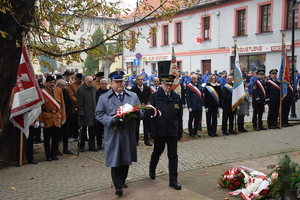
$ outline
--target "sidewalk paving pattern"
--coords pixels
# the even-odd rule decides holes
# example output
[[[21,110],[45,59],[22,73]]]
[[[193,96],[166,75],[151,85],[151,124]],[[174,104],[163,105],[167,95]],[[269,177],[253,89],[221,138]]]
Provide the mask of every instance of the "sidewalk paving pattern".
[[[300,151],[299,140],[300,125],[287,128],[263,131],[256,131],[234,135],[214,137],[215,138],[205,137],[200,139],[187,141],[178,143],[179,169],[179,182],[183,187],[183,191],[176,191],[168,186],[168,161],[166,151],[162,154],[156,170],[158,176],[156,180],[150,180],[148,176],[148,169],[150,156],[154,147],[142,146],[137,146],[138,158],[138,162],[130,166],[128,177],[129,188],[124,189],[124,195],[120,198],[128,199],[215,199],[211,193],[220,192],[222,199],[229,196],[224,196],[228,191],[217,186],[217,179],[212,179],[206,182],[210,185],[195,185],[201,179],[210,178],[203,176],[208,171],[218,177],[232,165],[238,163],[242,160],[247,161],[251,165],[251,161],[258,163],[268,156],[278,154],[282,152],[295,152]],[[36,165],[26,165],[0,170],[0,200],[23,199],[71,199],[75,200],[82,199],[119,199],[114,193],[114,188],[111,184],[110,168],[105,167],[104,150],[96,152],[88,152],[81,153],[79,157],[73,156],[63,155],[59,161],[46,162],[40,162]],[[77,142],[70,142],[69,147],[71,151],[76,152],[76,148]],[[183,117],[187,118],[187,108]],[[185,120],[184,128],[187,128],[187,120]],[[297,116],[300,116],[299,109],[297,109]],[[260,167],[266,168],[267,164]]]

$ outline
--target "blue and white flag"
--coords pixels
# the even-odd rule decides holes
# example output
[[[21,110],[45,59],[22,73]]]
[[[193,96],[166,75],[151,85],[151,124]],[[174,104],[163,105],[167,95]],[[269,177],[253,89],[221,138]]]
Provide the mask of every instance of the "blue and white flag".
[[[233,85],[232,100],[232,110],[234,111],[241,102],[243,101],[245,93],[244,91],[244,87],[242,73],[241,71],[239,57],[238,52],[238,48],[236,48],[236,54],[234,71],[234,75],[233,79],[234,81]]]

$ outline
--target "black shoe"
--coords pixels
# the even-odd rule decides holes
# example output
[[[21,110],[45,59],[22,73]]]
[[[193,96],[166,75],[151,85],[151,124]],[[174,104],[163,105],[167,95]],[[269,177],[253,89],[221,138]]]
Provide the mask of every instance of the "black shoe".
[[[276,126],[270,126],[269,129],[276,129]]]
[[[268,129],[263,126],[260,126],[259,129],[262,130],[266,130]]]
[[[57,156],[63,156],[63,154],[59,151],[57,151]]]
[[[149,176],[151,179],[155,179],[156,177],[155,169],[154,171],[150,170],[149,171]]]
[[[182,187],[179,183],[175,182],[171,183],[170,182],[169,186],[172,187],[177,190],[181,190],[182,188]]]
[[[278,126],[274,127],[277,129],[280,129],[280,127]]]
[[[282,124],[282,127],[288,127],[288,125],[286,124]]]
[[[225,132],[223,132],[223,135],[229,135],[229,133]]]
[[[149,141],[144,143],[146,144],[144,145],[148,146],[152,146],[152,145]]]
[[[292,124],[288,123],[287,126],[294,126],[294,124]]]
[[[119,196],[122,196],[123,195],[123,191],[121,187],[120,189],[116,189],[116,190],[115,194]]]
[[[80,148],[80,152],[84,152],[85,151],[84,148]]]
[[[208,133],[208,134],[210,137],[214,137],[216,136],[212,133]]]
[[[102,150],[102,146],[100,145],[98,145],[97,149],[100,150]]]
[[[191,137],[195,137],[195,135],[191,134],[188,135]]]
[[[46,161],[52,161],[52,159],[50,158],[46,158]]]
[[[238,129],[238,132],[242,133],[246,132],[242,129]]]
[[[214,133],[214,135],[213,133],[214,137],[218,137],[218,134]]]
[[[229,134],[236,134],[236,132],[234,131],[229,131]]]
[[[67,154],[75,154],[67,149],[66,149],[62,151],[64,152],[62,153]]]
[[[242,128],[243,132],[247,132],[249,131],[243,128],[243,130]]]
[[[256,131],[260,131],[260,129],[258,127],[254,127],[255,132]]]
[[[122,186],[122,188],[128,188],[128,185],[125,183],[123,183]]]
[[[90,148],[89,147],[89,151],[92,151],[97,152],[98,150],[94,147]]]
[[[201,137],[201,135],[197,134],[193,135],[196,137]]]
[[[28,160],[28,164],[37,164],[38,162],[34,160],[30,160],[29,162]]]
[[[52,160],[59,160],[59,158],[55,156],[51,157]]]

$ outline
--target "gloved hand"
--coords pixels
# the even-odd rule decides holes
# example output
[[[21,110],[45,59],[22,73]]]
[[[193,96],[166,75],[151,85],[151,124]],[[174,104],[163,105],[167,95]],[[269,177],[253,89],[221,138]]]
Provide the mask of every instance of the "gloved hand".
[[[79,119],[82,120],[84,120],[84,115],[79,115]]]
[[[121,117],[115,117],[111,120],[111,124],[110,122],[111,126],[120,126],[122,124],[123,120]]]
[[[63,121],[62,120],[61,125],[64,125],[65,123],[65,121]]]
[[[191,112],[192,112],[192,108],[189,108],[188,111]]]
[[[237,110],[240,110],[240,106],[237,106]]]
[[[205,112],[208,112],[208,108],[205,108]]]
[[[36,121],[34,125],[34,128],[38,128],[40,125],[39,121]]]
[[[150,138],[154,140],[156,140],[156,134],[154,133],[150,133]]]
[[[218,111],[222,110],[221,109],[221,107],[218,107]]]
[[[266,98],[265,101],[268,102],[271,100],[268,98]]]
[[[44,128],[42,127],[44,127],[44,123],[40,123],[40,127]]]
[[[258,97],[254,99],[257,101],[259,101],[261,99]]]

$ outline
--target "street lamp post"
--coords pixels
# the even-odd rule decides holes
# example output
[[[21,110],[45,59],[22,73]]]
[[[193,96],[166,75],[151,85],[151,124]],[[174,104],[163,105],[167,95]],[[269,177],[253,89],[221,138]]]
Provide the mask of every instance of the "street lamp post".
[[[297,4],[300,3],[300,1],[298,0],[293,0],[292,20],[292,40],[291,44],[292,48],[292,64],[291,75],[290,80],[291,78],[291,84],[294,89],[294,73],[295,69],[294,64],[294,59],[295,49],[294,45],[295,27],[295,11],[297,8]],[[295,101],[293,101],[292,104],[291,109],[290,120],[295,121],[293,120],[298,120],[297,117],[295,110]]]

